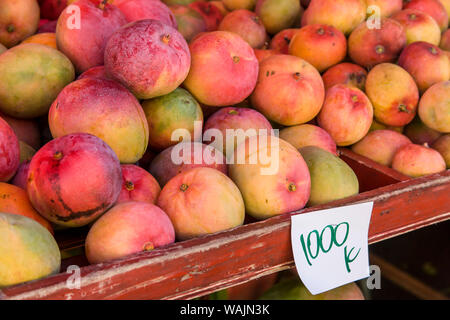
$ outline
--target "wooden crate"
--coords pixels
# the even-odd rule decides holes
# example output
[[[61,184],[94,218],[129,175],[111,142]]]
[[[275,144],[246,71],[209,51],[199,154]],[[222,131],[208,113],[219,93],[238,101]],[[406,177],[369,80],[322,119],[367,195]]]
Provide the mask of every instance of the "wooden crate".
[[[369,231],[369,244],[391,238],[450,218],[450,169],[442,173],[416,179],[411,179],[389,168],[382,166],[347,149],[340,149],[340,157],[350,165],[357,175],[360,183],[360,194],[349,198],[283,215],[277,216],[260,222],[248,220],[246,224],[237,228],[215,234],[177,243],[108,263],[89,265],[83,253],[83,239],[88,229],[83,228],[64,232],[57,234],[57,240],[63,253],[73,250],[80,250],[81,254],[63,260],[61,273],[42,279],[0,290],[0,299],[190,299],[203,296],[216,291],[244,283],[274,273],[294,267],[290,238],[290,215],[297,214],[353,204],[374,201],[374,206]],[[69,265],[77,265],[81,267],[81,289],[71,289],[66,285],[72,274],[64,272]]]

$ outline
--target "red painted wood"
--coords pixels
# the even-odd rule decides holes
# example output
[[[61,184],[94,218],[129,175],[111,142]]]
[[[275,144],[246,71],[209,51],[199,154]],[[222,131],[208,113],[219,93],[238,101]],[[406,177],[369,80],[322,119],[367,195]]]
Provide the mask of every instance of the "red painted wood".
[[[0,290],[0,298],[21,299],[188,299],[197,297],[273,273],[294,267],[290,241],[290,213],[216,234],[186,241],[110,263],[88,266],[81,269],[82,280],[80,289],[69,289],[65,284],[70,274],[59,274],[40,280]],[[443,173],[417,179],[411,179],[321,206],[305,209],[292,214],[297,214],[356,203],[374,201],[374,209],[369,230],[369,243],[373,243],[435,223],[450,219],[450,169]]]

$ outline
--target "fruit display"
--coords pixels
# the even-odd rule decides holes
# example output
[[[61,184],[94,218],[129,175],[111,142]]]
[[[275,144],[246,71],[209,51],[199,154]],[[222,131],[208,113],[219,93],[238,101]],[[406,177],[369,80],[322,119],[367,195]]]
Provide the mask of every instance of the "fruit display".
[[[239,240],[248,226],[269,224],[293,213],[365,199],[364,193],[387,185],[393,178],[412,184],[437,174],[446,175],[450,166],[450,64],[449,1],[437,0],[386,1],[380,0],[224,0],[220,1],[190,0],[0,0],[0,291],[35,280],[62,275],[65,246],[58,240],[77,234],[87,265],[104,266],[160,251],[162,259],[173,248],[185,248],[228,232]],[[299,281],[272,281],[269,290],[259,297],[263,300],[357,300],[365,299],[355,282],[314,297]],[[245,240],[240,247],[259,248],[270,244]],[[374,28],[369,9],[378,8],[381,15]],[[372,180],[362,171],[385,172]],[[3,245],[14,238],[13,246]],[[210,247],[222,246],[219,240]]]

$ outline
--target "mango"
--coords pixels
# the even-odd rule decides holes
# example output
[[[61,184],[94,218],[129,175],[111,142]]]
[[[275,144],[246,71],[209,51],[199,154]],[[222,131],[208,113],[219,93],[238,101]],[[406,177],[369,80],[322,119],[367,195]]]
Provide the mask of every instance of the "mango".
[[[398,59],[398,65],[400,66],[410,73],[414,79],[418,87],[421,94],[422,94],[430,87],[434,84],[440,82],[450,80],[450,64],[446,53],[437,46],[426,42],[415,42],[405,47]]]
[[[393,158],[397,150],[407,144],[412,143],[411,140],[402,134],[392,130],[374,130],[376,131],[369,132],[363,139],[352,146],[351,149],[356,153],[364,156],[376,162],[386,166],[391,166]]]
[[[386,125],[395,126],[403,126],[411,122],[416,115],[419,98],[419,91],[416,83],[411,75],[404,69],[397,65],[389,63],[383,63],[374,67],[368,74],[366,81],[366,93],[373,105],[374,109],[374,115],[376,120]]]
[[[438,24],[442,33],[448,28],[449,22],[449,17],[445,8],[443,4],[438,0],[409,0],[404,3],[403,9],[414,9],[425,12],[431,16]]]
[[[218,30],[232,32],[236,33],[242,37],[245,41],[249,43],[252,48],[261,48],[265,43],[267,36],[266,30],[260,18],[254,12],[243,9],[239,9],[241,10],[236,10],[227,15],[221,22],[218,27]]]
[[[405,126],[404,133],[413,143],[421,145],[427,144],[430,145],[435,142],[438,138],[442,136],[442,133],[431,128],[425,125],[421,120],[419,116],[416,116],[411,123]]]
[[[159,195],[161,188],[157,180],[146,170],[136,165],[130,164],[121,165],[123,180],[122,189],[116,204],[121,202],[134,201],[147,202],[153,204],[155,203]]]
[[[58,48],[72,61],[78,74],[83,72],[92,67],[104,64],[105,45],[114,32],[127,23],[127,20],[121,10],[107,1],[99,0],[77,0],[76,6],[79,8],[80,15],[78,20],[72,10],[63,10],[57,21],[56,32],[56,39]]]
[[[301,9],[300,2],[297,0],[257,0],[255,9],[255,13],[260,17],[266,29],[269,34],[275,34],[279,32],[284,29],[292,27],[296,21]]]
[[[0,288],[42,278],[59,272],[61,263],[61,255],[57,244],[50,232],[37,222],[27,217],[21,215],[4,213],[0,213]]]
[[[39,33],[29,37],[22,41],[22,43],[36,43],[46,45],[52,48],[57,49],[56,37],[56,33]]]
[[[186,138],[192,141],[200,141],[201,137],[195,137],[195,126],[197,122],[201,133],[203,121],[203,113],[201,107],[191,94],[186,90],[182,88],[177,88],[169,94],[152,99],[143,101],[142,105],[149,128],[149,146],[155,149],[160,150],[167,148],[180,142],[172,136],[176,130],[182,130],[188,132],[190,136]]]
[[[405,30],[406,34],[407,44],[410,44],[417,41],[423,41],[428,42],[435,45],[439,45],[441,37],[441,31],[438,24],[431,16],[424,12],[418,10],[412,9],[406,9],[399,12],[392,16],[392,20],[393,19],[401,23]]]
[[[366,16],[367,5],[365,0],[313,0],[309,5],[305,11],[302,18],[302,26],[313,24],[323,24],[330,25],[339,29],[346,35],[350,34],[357,26],[365,20]]]
[[[182,35],[188,43],[198,34],[206,31],[206,24],[202,16],[195,10],[189,7],[181,5],[174,5],[169,7],[173,14],[177,22],[178,30]]]
[[[155,20],[147,19],[136,21],[126,25],[114,32],[105,45],[104,63],[107,75],[119,82],[126,87],[139,99],[148,99],[168,94],[177,88],[185,79],[190,69],[191,55],[186,41],[182,34],[172,27]]]
[[[395,154],[392,163],[392,168],[410,177],[415,178],[445,171],[446,169],[446,164],[444,159],[439,152],[426,146],[411,144],[407,144],[399,149]]]
[[[328,132],[321,128],[317,126],[310,124],[303,124],[282,129],[279,134],[280,138],[288,142],[298,149],[308,146],[316,146],[321,148],[337,156],[337,148],[336,144]]]
[[[20,164],[20,146],[19,141],[16,135],[11,127],[7,122],[0,117],[0,177],[0,181],[7,181],[13,177],[17,170]]]
[[[0,111],[1,111],[13,117],[24,119],[34,118],[45,115],[48,111],[51,105],[61,90],[75,78],[75,73],[73,65],[65,55],[58,51],[45,45],[30,43],[28,44],[22,44],[12,48],[0,56]]]
[[[24,39],[33,34],[37,31],[40,19],[40,9],[36,0],[0,0],[0,43],[9,48],[14,46]]]
[[[31,146],[31,147],[35,149],[39,149],[41,145],[41,134],[38,122],[34,119],[19,119],[11,117],[3,113],[0,113],[0,117],[8,123],[13,130],[19,140],[24,142]]]
[[[329,133],[338,146],[349,146],[361,140],[369,131],[373,117],[373,106],[369,99],[362,91],[357,88],[342,84],[339,84],[332,87],[327,91],[324,104],[317,118],[318,125]]]
[[[418,110],[419,117],[423,121],[425,125],[434,130],[444,133],[450,133],[450,106],[449,102],[450,96],[450,81],[442,81],[431,86],[423,95],[420,100]]]
[[[31,203],[25,190],[12,184],[0,182],[0,212],[25,216],[34,220],[39,223],[53,234],[53,229],[49,221],[44,218],[33,208]]]
[[[256,2],[256,0],[222,0],[225,6],[229,11],[233,11],[238,9],[242,9],[253,10],[255,6]]]
[[[114,205],[120,195],[123,179],[119,160],[114,152],[104,141],[97,137],[86,133],[74,133],[57,138],[44,145],[34,156],[30,163],[27,181],[27,190],[29,198],[34,208],[47,219],[56,224],[71,227],[77,227],[86,225],[93,221]]]
[[[272,127],[269,121],[259,112],[253,109],[247,108],[225,107],[212,114],[205,123],[204,130],[206,136],[209,129],[211,133],[215,132],[211,130],[219,130],[223,138],[222,141],[217,141],[211,137],[211,143],[214,143],[214,147],[221,151],[226,156],[232,154],[239,143],[250,135],[264,134],[271,135],[272,133]]]
[[[311,178],[311,194],[308,202],[308,206],[314,206],[349,197],[359,193],[359,184],[357,176],[351,168],[342,160],[337,156],[318,147],[314,146],[307,146],[299,150],[305,161],[308,166]]]
[[[367,71],[360,66],[352,63],[344,62],[336,65],[328,69],[322,76],[324,84],[326,90],[337,84],[344,84],[352,86],[357,88],[363,91],[365,90],[365,84],[367,76]]]
[[[129,255],[141,252],[150,251],[156,248],[167,245],[175,241],[175,235],[174,228],[169,218],[165,212],[155,205],[148,202],[130,201],[117,204],[96,221],[90,229],[86,238],[85,252],[88,260],[91,264],[104,262],[122,258]]]
[[[157,20],[176,29],[177,27],[177,22],[174,15],[168,7],[168,6],[160,1],[136,0],[123,0],[125,1],[116,2],[112,3],[119,8],[124,15],[128,22],[132,22],[145,19],[150,19]]]
[[[251,96],[251,102],[253,107],[260,112],[270,120],[283,125],[288,126],[296,125],[305,123],[313,119],[320,111],[324,100],[325,92],[323,81],[318,71],[309,63],[301,58],[290,55],[281,54],[277,54],[263,60],[260,64],[258,80],[256,87]]]
[[[380,63],[390,62],[394,63],[400,53],[406,44],[406,33],[404,27],[396,20],[389,18],[382,18],[380,22],[380,28],[373,28],[369,23],[363,22],[353,30],[348,39],[348,53],[353,62],[369,69]]]
[[[379,9],[380,17],[389,17],[398,12],[402,10],[403,2],[402,0],[366,0],[367,5],[368,7],[372,6],[376,6],[380,8]]]
[[[246,99],[252,92],[256,86],[259,65],[253,50],[251,46],[237,34],[226,31],[215,31],[200,34],[192,40],[189,46],[191,54],[191,67],[188,75],[183,85],[200,103],[211,106],[228,106],[240,103]]]
[[[311,183],[309,171],[305,161],[297,149],[287,142],[274,136],[267,136],[258,135],[249,138],[238,146],[234,154],[234,161],[229,166],[229,175],[239,188],[243,196],[247,213],[256,219],[261,220],[302,209],[309,200]]]
[[[181,173],[172,178],[163,188],[158,199],[157,205],[169,216],[174,226],[176,237],[179,240],[184,240],[233,228],[244,224],[245,211],[244,202],[241,194],[238,188],[231,179],[221,172],[215,169],[204,167],[198,167]]]
[[[197,167],[209,167],[220,171],[225,174],[227,174],[227,166],[225,157],[223,153],[211,146],[198,142],[181,142],[164,150],[157,154],[150,164],[149,169],[150,172],[156,179],[162,187],[172,178],[181,173]]]
[[[19,141],[20,155],[20,164],[26,161],[30,161],[32,157],[36,152],[36,150],[26,143],[22,141]]]
[[[210,32],[218,30],[218,27],[224,17],[220,9],[213,5],[207,1],[196,1],[189,4],[188,6],[198,12],[202,17],[206,24],[206,31]]]
[[[48,121],[53,138],[61,137],[68,134],[84,132],[94,135],[105,141],[114,151],[122,163],[134,163],[142,157],[146,150],[148,142],[148,127],[144,112],[138,100],[124,87],[115,81],[104,79],[85,78],[73,82],[64,88],[53,103],[49,112]]]
[[[346,57],[347,51],[347,40],[344,34],[338,29],[332,26],[317,24],[313,25],[308,25],[301,28],[297,31],[291,40],[288,50],[290,54],[302,58],[314,66],[319,72],[323,72],[332,66],[342,61]]]
[[[288,54],[289,46],[292,39],[295,34],[299,29],[297,28],[287,28],[289,29],[284,29],[279,32],[272,37],[269,48],[278,52],[282,54]]]

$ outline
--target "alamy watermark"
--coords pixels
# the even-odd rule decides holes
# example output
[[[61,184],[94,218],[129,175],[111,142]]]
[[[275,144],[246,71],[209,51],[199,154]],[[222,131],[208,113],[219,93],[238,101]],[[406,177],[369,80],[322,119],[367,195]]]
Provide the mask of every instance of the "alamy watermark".
[[[79,266],[75,265],[69,265],[66,271],[67,274],[72,274],[67,278],[66,283],[66,287],[69,289],[80,289],[81,287],[81,269]]]
[[[81,29],[81,11],[79,6],[74,4],[70,4],[65,10],[65,11],[68,15],[67,21],[66,21],[68,30],[72,30],[77,29],[77,30]]]
[[[367,28],[370,30],[377,29],[381,29],[381,10],[379,6],[375,5],[371,5],[367,7],[367,11],[366,12],[369,16],[366,21]]]
[[[366,281],[366,285],[369,290],[380,289],[381,289],[381,270],[379,266],[377,265],[370,265],[369,269],[370,275],[367,279]]]

